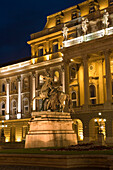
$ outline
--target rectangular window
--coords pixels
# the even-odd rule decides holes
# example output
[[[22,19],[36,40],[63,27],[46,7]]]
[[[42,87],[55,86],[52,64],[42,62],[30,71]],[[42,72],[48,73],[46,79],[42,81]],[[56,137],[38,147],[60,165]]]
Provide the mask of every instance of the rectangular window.
[[[91,13],[95,12],[95,7],[93,6],[91,6],[89,10],[89,13]]]
[[[111,6],[113,5],[113,0],[110,0],[109,3],[110,7]]]
[[[72,15],[72,20],[77,18],[77,12],[73,12]]]
[[[57,44],[53,44],[53,53],[58,52],[58,42]]]
[[[43,56],[43,48],[41,48],[38,50],[38,54],[39,58],[41,56]]]
[[[61,23],[61,22],[60,18],[57,18],[56,21],[56,25],[62,24]]]

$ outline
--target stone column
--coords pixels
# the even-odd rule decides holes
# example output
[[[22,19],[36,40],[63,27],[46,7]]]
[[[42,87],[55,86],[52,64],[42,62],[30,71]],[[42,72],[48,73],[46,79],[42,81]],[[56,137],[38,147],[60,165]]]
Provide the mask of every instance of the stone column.
[[[109,144],[113,144],[113,135],[112,137],[113,133],[113,130],[112,132],[113,127],[112,118],[108,118],[110,119],[106,119],[105,125],[106,129],[106,143]]]
[[[36,81],[35,83],[36,79],[35,73],[32,73],[32,100],[35,96],[36,91],[35,93],[36,87]],[[34,112],[36,109],[36,100],[34,100],[33,103],[33,108],[32,108]]]
[[[104,85],[103,78],[103,64],[102,60],[98,60],[98,64],[99,74],[99,103],[104,103],[104,88],[103,83]]]
[[[21,113],[21,77],[19,75],[18,80],[18,113],[22,114]]]
[[[111,76],[110,61],[110,51],[109,50],[104,52],[105,60],[105,65],[106,79],[106,94],[107,92],[106,97],[107,97],[106,104],[109,106],[111,104],[112,100],[112,91],[111,80]]]
[[[8,78],[6,81],[7,85],[6,83],[6,97],[7,95],[6,100],[6,118],[8,121],[9,117],[9,86],[10,80]]]
[[[63,87],[66,94],[69,94],[69,62],[70,61],[66,60],[64,62],[64,81],[65,87]]]
[[[63,65],[61,69],[62,73],[62,85],[63,91],[65,94],[65,72],[64,67]]]
[[[84,73],[84,106],[87,107],[88,107],[89,101],[89,77],[88,64],[88,57],[86,56],[84,56],[83,59]]]
[[[84,143],[88,143],[89,141],[89,121],[87,120],[86,119],[83,123],[83,141]]]

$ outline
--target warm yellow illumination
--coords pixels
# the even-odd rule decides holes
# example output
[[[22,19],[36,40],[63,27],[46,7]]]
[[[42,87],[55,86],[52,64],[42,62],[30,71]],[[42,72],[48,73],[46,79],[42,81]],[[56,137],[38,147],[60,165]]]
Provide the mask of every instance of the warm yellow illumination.
[[[21,142],[21,137],[18,137],[16,141],[19,142]]]
[[[46,59],[49,60],[50,59],[50,55],[48,55],[50,54],[46,55]]]
[[[6,137],[5,140],[5,142],[9,142],[10,141],[9,137]]]
[[[93,120],[96,122],[97,122],[97,119]]]

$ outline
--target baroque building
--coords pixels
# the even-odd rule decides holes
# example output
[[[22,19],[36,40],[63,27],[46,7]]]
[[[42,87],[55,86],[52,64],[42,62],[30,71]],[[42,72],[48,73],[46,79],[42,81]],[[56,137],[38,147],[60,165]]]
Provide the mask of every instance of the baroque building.
[[[47,22],[43,30],[37,33],[31,34],[31,40],[27,42],[31,47],[31,57],[26,59],[0,68],[0,129],[4,128],[5,140],[7,142],[12,142],[16,141],[18,142],[25,140],[25,136],[28,131],[28,122],[31,117],[31,112],[39,111],[41,107],[42,101],[34,100],[32,106],[31,103],[33,98],[39,94],[41,87],[44,83],[43,78],[44,75],[50,74],[54,81],[54,86],[60,86],[63,92],[70,95],[73,103],[73,108],[74,112],[71,114],[73,121],[73,126],[78,138],[78,142],[93,142],[97,140],[99,131],[103,133],[105,142],[111,144],[113,143],[113,72],[113,0],[87,0],[82,3],[53,14],[47,17]]]

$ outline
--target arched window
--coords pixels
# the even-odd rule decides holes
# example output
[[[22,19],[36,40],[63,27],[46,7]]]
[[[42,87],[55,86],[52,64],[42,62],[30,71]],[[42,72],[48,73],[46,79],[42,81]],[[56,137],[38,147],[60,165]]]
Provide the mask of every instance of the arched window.
[[[2,87],[2,92],[5,92],[5,84],[3,82]]]
[[[91,104],[96,104],[96,89],[94,85],[90,85],[89,87],[90,97]]]
[[[39,84],[43,84],[44,83],[43,76],[44,75],[40,75],[39,78]]]
[[[2,102],[1,105],[1,112],[2,116],[5,116],[5,102]]]
[[[28,98],[24,98],[23,101],[23,107],[24,113],[28,113],[29,111],[29,102]]]
[[[58,42],[54,43],[53,44],[53,53],[58,52]]]
[[[71,79],[74,79],[76,76],[76,71],[75,67],[72,67],[71,70]]]
[[[59,80],[59,73],[60,72],[56,71],[54,73],[54,82],[58,82]]]
[[[77,105],[77,96],[75,91],[72,92],[72,97],[73,107],[74,109]]]
[[[17,114],[17,104],[16,100],[12,100],[11,106],[11,110],[12,114]]]

